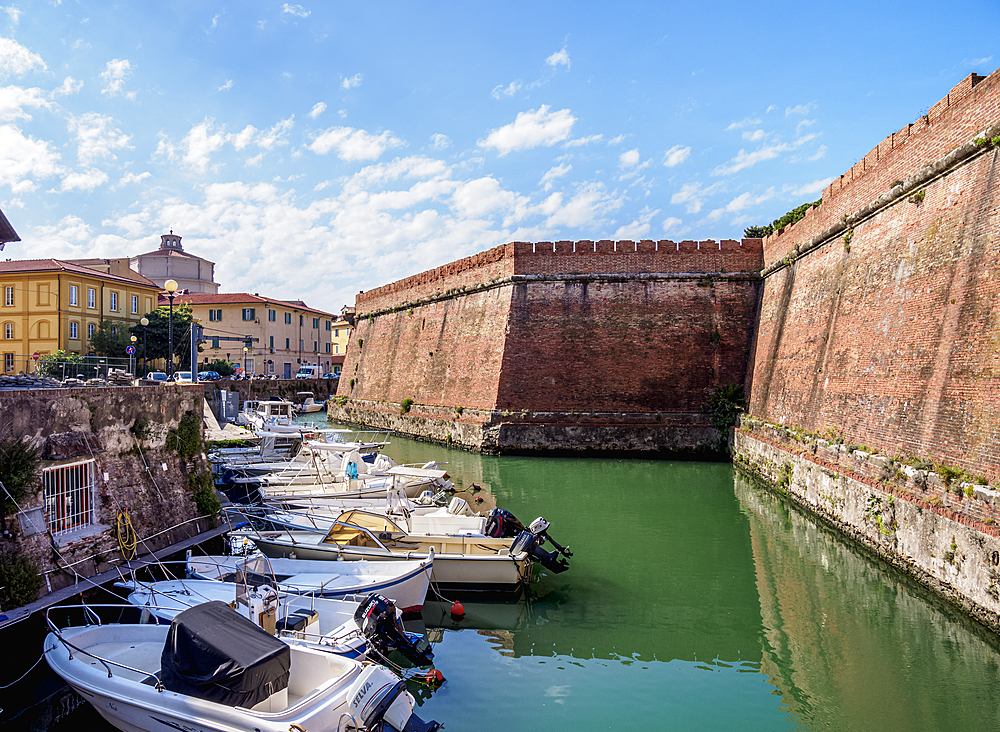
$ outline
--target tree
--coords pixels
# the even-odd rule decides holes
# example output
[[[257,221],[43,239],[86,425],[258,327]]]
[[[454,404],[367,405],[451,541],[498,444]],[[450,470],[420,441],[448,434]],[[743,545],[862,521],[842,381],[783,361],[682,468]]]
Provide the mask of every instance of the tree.
[[[90,351],[98,355],[113,358],[123,358],[127,357],[126,349],[130,344],[129,334],[123,325],[110,320],[102,320],[90,339],[89,344]]]
[[[216,360],[199,368],[202,371],[214,371],[225,377],[233,375],[235,373],[235,369],[232,363],[226,360],[220,359]]]
[[[36,371],[40,375],[63,379],[68,375],[75,376],[80,372],[83,359],[79,354],[69,353],[59,350],[52,354],[44,355],[40,357]]]
[[[165,305],[145,315],[150,324],[145,328],[146,346],[146,355],[148,360],[166,359],[168,355],[169,306]],[[182,303],[173,308],[173,333],[174,359],[184,362],[189,358],[190,348],[190,328],[192,320],[192,310],[190,304]],[[130,332],[137,336],[137,343],[141,349],[144,328],[140,325],[135,325]]]

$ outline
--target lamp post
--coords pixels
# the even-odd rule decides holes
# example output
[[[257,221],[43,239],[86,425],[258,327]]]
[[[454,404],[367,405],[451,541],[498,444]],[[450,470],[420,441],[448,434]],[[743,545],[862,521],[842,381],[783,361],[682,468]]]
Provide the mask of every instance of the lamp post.
[[[168,348],[167,371],[167,377],[169,381],[173,373],[173,336],[172,323],[173,301],[176,296],[178,284],[175,280],[170,279],[166,281],[164,286],[169,300],[168,329]]]
[[[245,346],[243,349],[244,358],[243,360],[244,374],[244,378],[248,377],[247,376],[247,368],[248,356],[249,348]]]
[[[146,335],[146,329],[149,323],[148,318],[144,317],[139,321],[143,328],[143,377],[145,377],[147,373],[146,343],[147,342]]]
[[[137,341],[137,337],[135,335],[131,335],[130,338],[132,348],[132,352],[130,355],[130,372],[132,373],[132,377],[135,378],[135,373],[134,375],[135,367],[134,369],[135,361],[135,346]]]

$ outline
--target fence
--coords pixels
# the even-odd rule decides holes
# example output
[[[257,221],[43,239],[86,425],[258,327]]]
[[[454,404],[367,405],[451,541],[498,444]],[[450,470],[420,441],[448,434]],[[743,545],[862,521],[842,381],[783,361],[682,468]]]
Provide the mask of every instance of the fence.
[[[107,378],[109,370],[116,369],[133,373],[136,365],[135,358],[115,358],[100,356],[79,356],[74,354],[54,355],[21,355],[10,353],[3,353],[2,374],[10,375],[19,374],[26,375],[47,376],[62,380],[73,377],[92,378]]]

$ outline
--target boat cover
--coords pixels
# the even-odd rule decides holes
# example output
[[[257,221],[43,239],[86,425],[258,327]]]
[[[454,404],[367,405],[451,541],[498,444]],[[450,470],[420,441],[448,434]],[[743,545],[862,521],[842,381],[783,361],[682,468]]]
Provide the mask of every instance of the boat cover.
[[[185,610],[177,615],[171,623],[161,657],[161,682],[167,690],[231,706],[251,707],[278,691],[287,687],[290,669],[290,649],[286,644],[272,636],[222,601],[211,601]]]

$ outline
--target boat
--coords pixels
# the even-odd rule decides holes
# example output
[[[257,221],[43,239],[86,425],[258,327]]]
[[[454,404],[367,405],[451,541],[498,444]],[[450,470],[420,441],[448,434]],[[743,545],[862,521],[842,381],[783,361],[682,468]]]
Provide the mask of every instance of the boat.
[[[189,579],[142,583],[137,581],[115,584],[130,591],[126,601],[144,611],[141,620],[168,624],[181,612],[196,605],[217,600],[227,603],[272,634],[296,640],[324,651],[364,661],[369,657],[369,646],[374,650],[373,657],[384,660],[390,651],[397,650],[416,665],[429,665],[433,654],[426,649],[420,650],[421,636],[407,634],[395,620],[363,627],[358,621],[359,608],[373,596],[367,596],[364,601],[309,597],[276,590],[266,584]],[[379,597],[396,612],[395,603],[375,593]]]
[[[277,478],[273,479],[268,476],[232,480],[232,487],[256,487],[262,502],[309,499],[327,496],[344,499],[385,499],[390,492],[400,490],[409,498],[414,498],[427,490],[438,491],[450,489],[453,485],[447,472],[432,462],[421,467],[400,465],[392,467],[380,474],[371,474],[357,466],[364,465],[355,452],[344,456],[345,470],[343,474],[326,476],[321,480],[314,479],[310,482]]]
[[[293,411],[299,414],[307,414],[321,412],[325,407],[325,403],[321,402],[317,403],[312,392],[296,392],[296,402],[293,406]]]
[[[230,582],[237,581],[270,585],[281,591],[324,598],[337,599],[378,593],[392,600],[403,613],[419,613],[429,588],[434,558],[389,563],[364,561],[334,564],[324,561],[311,561],[296,559],[271,559],[259,553],[248,556],[187,556],[186,572],[189,578]]]
[[[526,529],[507,512],[495,508],[481,530],[471,526],[451,533],[433,531],[421,533],[411,532],[384,513],[353,509],[341,515],[327,532],[285,530],[281,531],[261,531],[247,527],[230,533],[230,537],[242,537],[252,541],[263,554],[272,558],[289,557],[308,560],[359,560],[392,561],[428,558],[433,551],[434,563],[430,581],[444,589],[490,591],[516,591],[530,580],[532,561],[537,560],[548,570],[558,573],[568,568],[567,558],[573,554],[547,536],[548,522],[540,517]],[[557,550],[548,553],[540,545],[548,539]],[[514,521],[505,523],[507,515]]]
[[[88,609],[88,625],[61,628],[51,621],[52,608],[45,614],[50,630],[43,643],[43,654],[51,669],[112,725],[128,732],[163,732],[168,729],[189,732],[274,732],[364,729],[416,730],[430,732],[439,728],[436,722],[425,723],[413,714],[414,701],[402,680],[383,666],[368,664],[274,637],[222,601],[212,601],[182,611],[168,624],[101,624],[93,609]]]

